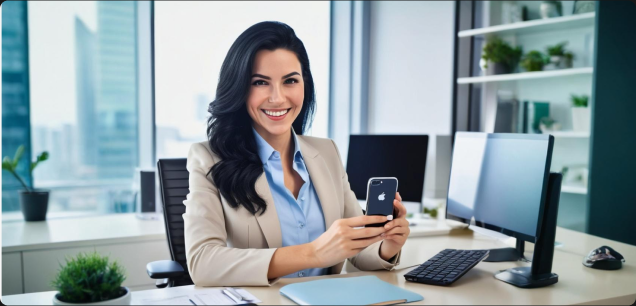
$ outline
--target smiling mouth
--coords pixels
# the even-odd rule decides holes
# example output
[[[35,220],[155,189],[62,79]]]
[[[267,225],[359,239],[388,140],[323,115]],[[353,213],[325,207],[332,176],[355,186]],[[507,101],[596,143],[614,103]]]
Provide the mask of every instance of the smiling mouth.
[[[287,108],[289,109],[286,109],[278,111],[274,111],[266,110],[262,109],[261,111],[267,115],[271,117],[281,117],[287,114],[291,109],[292,108]]]

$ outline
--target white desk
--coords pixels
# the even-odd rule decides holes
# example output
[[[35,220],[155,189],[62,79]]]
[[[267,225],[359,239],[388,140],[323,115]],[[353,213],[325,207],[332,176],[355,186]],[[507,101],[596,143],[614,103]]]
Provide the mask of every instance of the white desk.
[[[440,287],[408,282],[404,280],[403,275],[413,268],[408,266],[420,264],[444,248],[471,249],[497,248],[506,246],[500,241],[476,234],[472,235],[470,231],[453,231],[447,236],[438,236],[410,238],[404,248],[400,267],[395,271],[351,272],[343,275],[293,279],[284,279],[270,287],[250,287],[244,288],[267,304],[294,304],[279,294],[279,289],[286,284],[328,277],[347,277],[367,275],[375,275],[385,281],[421,294],[425,299],[420,304],[593,304],[632,304],[636,299],[636,246],[629,245],[560,228],[558,228],[556,240],[564,244],[555,250],[553,271],[559,275],[559,282],[553,286],[536,289],[521,289],[502,282],[493,277],[495,272],[515,266],[524,266],[529,264],[518,262],[489,263],[485,262],[480,263],[450,287]],[[608,244],[624,255],[627,261],[622,269],[617,271],[603,271],[586,268],[580,263],[589,250]],[[132,303],[137,305],[142,300],[182,295],[206,289],[194,286],[149,290],[133,292]],[[45,292],[2,297],[2,302],[8,305],[31,304],[50,304],[55,292]]]

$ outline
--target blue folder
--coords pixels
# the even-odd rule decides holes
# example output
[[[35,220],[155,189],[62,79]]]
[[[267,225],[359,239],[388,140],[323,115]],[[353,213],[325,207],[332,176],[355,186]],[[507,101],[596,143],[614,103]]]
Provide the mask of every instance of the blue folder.
[[[385,282],[374,276],[363,276],[361,277],[337,278],[311,281],[286,285],[280,289],[280,293],[296,303],[300,305],[369,305],[376,304],[385,305],[409,302],[413,302],[423,300],[423,296]]]

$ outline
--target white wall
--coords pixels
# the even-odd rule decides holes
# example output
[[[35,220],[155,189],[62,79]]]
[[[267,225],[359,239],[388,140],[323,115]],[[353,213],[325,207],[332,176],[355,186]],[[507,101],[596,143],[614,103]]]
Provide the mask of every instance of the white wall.
[[[428,197],[434,193],[435,151],[435,135],[451,135],[452,97],[453,47],[455,4],[450,1],[371,1],[369,84],[369,134],[426,134],[430,135],[425,184],[425,196]]]

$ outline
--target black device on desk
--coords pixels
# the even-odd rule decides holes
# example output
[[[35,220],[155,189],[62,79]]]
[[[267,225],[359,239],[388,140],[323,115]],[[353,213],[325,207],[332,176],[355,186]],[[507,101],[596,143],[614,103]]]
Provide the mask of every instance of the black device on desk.
[[[535,247],[532,267],[521,267],[509,269],[496,274],[496,278],[519,287],[530,288],[547,286],[558,282],[558,276],[551,272],[561,180],[561,174],[549,173],[554,139],[551,135],[509,134],[494,134],[458,132],[455,138],[446,210],[446,218],[462,222],[517,238],[517,245],[523,245],[523,241],[535,242]],[[497,255],[504,258],[510,255],[512,260],[516,260],[523,256],[523,249],[488,250],[488,258],[494,253],[503,252]],[[465,270],[472,268],[475,264],[464,264]],[[456,279],[443,282],[437,284],[449,284]],[[475,255],[469,258],[479,258]]]
[[[400,183],[400,194],[403,202],[414,202],[421,203],[423,197],[424,181],[427,155],[428,141],[428,135],[350,135],[346,169],[351,190],[355,193],[358,200],[365,200],[368,180],[373,177],[396,177]]]

